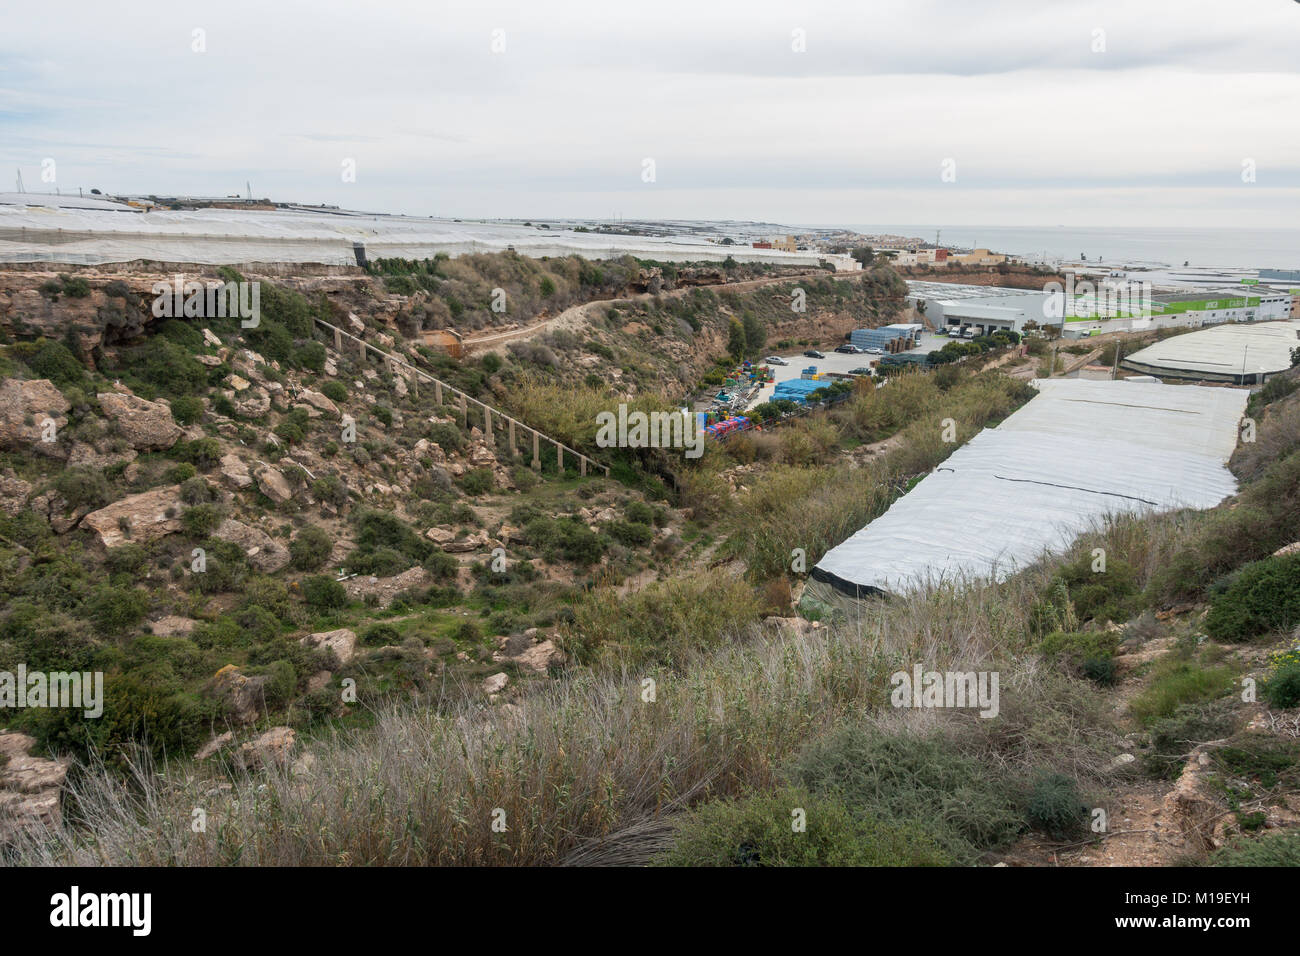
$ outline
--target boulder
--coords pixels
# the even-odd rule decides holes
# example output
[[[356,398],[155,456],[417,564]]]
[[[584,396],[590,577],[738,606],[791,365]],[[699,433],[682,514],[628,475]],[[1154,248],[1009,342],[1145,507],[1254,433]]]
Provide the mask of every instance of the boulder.
[[[272,728],[255,738],[241,745],[237,753],[237,762],[246,770],[254,770],[264,767],[287,767],[296,741],[296,733],[292,728],[280,726]]]
[[[300,639],[300,643],[308,646],[332,650],[340,663],[345,664],[352,660],[355,655],[358,641],[355,632],[345,628],[332,631],[312,633]]]
[[[6,473],[0,476],[0,510],[11,517],[16,517],[26,509],[27,498],[33,487],[30,483],[18,478],[10,468]]]
[[[508,675],[502,672],[490,676],[482,682],[482,688],[484,692],[490,695],[501,692],[508,684]]]
[[[241,393],[238,400],[233,403],[236,413],[243,417],[250,418],[259,418],[269,412],[271,407],[271,399],[269,393],[261,386],[249,389],[245,392]]]
[[[233,741],[233,732],[227,731],[214,737],[201,747],[198,752],[194,755],[194,760],[200,762],[209,758],[221,750],[229,746]]]
[[[237,666],[227,665],[218,671],[213,680],[213,691],[215,696],[227,706],[233,720],[239,723],[254,723],[264,708],[264,689],[270,678],[264,675],[250,677],[241,673]]]
[[[185,637],[192,633],[197,623],[194,619],[175,615],[169,615],[152,622],[150,626],[153,634],[157,636],[168,637],[178,636]]]
[[[61,792],[70,764],[68,760],[50,760],[30,756],[29,752],[35,743],[35,739],[25,734],[0,732],[0,844],[4,843],[11,833],[34,825],[57,826],[61,823]]]
[[[336,404],[322,393],[305,389],[298,392],[298,398],[303,402],[322,412],[337,416],[339,410]]]
[[[249,487],[253,483],[253,479],[245,462],[233,453],[228,453],[220,459],[220,472],[222,477],[228,485],[237,490]]]
[[[260,572],[269,574],[281,570],[290,562],[289,549],[259,529],[228,518],[213,533],[214,537],[237,545],[245,552],[251,565]]]
[[[553,641],[548,639],[529,648],[517,655],[509,659],[522,668],[538,673],[546,673],[550,667],[562,663],[564,659],[564,654],[555,645]]]
[[[280,503],[288,502],[293,496],[293,492],[289,483],[282,473],[270,465],[259,468],[255,475],[257,485],[260,491],[273,501]]]
[[[103,546],[111,548],[130,542],[142,543],[180,531],[181,502],[179,485],[172,485],[129,496],[85,516],[81,523],[83,527],[89,527],[97,533]]]
[[[0,448],[8,450],[30,449],[34,446],[53,444],[42,441],[46,434],[46,420],[53,421],[56,435],[68,422],[64,414],[72,406],[49,380],[22,380],[7,378],[0,381]]]
[[[97,394],[99,405],[104,414],[112,423],[115,431],[139,451],[155,451],[171,448],[180,438],[184,430],[172,419],[171,408],[165,403],[148,401],[137,396],[112,392]]]

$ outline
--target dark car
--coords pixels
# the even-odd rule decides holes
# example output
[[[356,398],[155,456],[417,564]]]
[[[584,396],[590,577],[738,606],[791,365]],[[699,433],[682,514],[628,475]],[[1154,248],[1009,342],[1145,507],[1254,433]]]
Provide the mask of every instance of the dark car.
[[[824,359],[825,357],[824,353],[813,349],[803,352],[803,356],[818,359]]]
[[[849,354],[857,354],[859,350],[858,347],[852,344],[846,344],[836,347],[835,352]]]

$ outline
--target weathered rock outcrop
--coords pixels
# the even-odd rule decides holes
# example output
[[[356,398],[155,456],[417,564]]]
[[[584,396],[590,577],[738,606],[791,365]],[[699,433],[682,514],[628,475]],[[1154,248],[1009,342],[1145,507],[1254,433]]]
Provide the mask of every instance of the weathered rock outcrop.
[[[0,448],[7,450],[32,450],[47,454],[56,453],[52,446],[58,443],[42,441],[49,436],[47,421],[54,423],[53,435],[57,440],[57,433],[68,423],[65,414],[71,406],[58,389],[47,379],[23,380],[8,378],[0,381]],[[46,445],[48,450],[39,446]]]
[[[225,704],[232,719],[239,723],[253,723],[264,709],[265,685],[270,681],[266,675],[246,676],[235,665],[227,665],[219,670],[214,678],[212,687],[214,695]]]
[[[355,656],[358,641],[355,632],[349,629],[338,629],[333,631],[312,633],[300,639],[300,643],[310,647],[324,648],[333,651],[340,663],[346,664]]]
[[[290,555],[288,549],[261,530],[232,519],[226,519],[213,533],[214,537],[237,545],[244,551],[253,567],[264,573],[273,573],[282,569],[289,563]]]
[[[56,827],[61,821],[61,791],[70,763],[65,760],[49,760],[30,756],[29,752],[35,743],[35,739],[24,734],[0,732],[0,843],[12,831],[37,824]]]
[[[130,496],[86,515],[82,521],[82,526],[91,528],[98,534],[103,545],[110,548],[130,542],[144,542],[180,531],[181,502],[179,485],[172,485]]]
[[[172,418],[170,407],[162,402],[147,401],[134,395],[114,392],[97,394],[99,405],[105,416],[111,421],[116,432],[128,441],[133,448],[142,451],[155,451],[170,448],[181,437],[183,430]]]
[[[293,497],[292,489],[288,481],[280,471],[270,466],[263,466],[255,472],[255,479],[259,490],[274,502],[281,503],[288,501]]]

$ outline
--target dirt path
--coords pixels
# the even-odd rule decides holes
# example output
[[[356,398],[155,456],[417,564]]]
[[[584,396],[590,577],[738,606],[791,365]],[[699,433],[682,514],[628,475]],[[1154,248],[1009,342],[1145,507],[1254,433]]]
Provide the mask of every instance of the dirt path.
[[[569,307],[558,314],[528,326],[487,335],[464,339],[461,346],[464,355],[477,354],[511,342],[530,338],[541,332],[562,330],[577,331],[585,327],[592,309],[605,310],[619,303],[648,301],[656,298],[655,294],[646,292],[583,303]],[[715,291],[746,292],[766,286],[793,282],[805,279],[833,276],[837,278],[860,276],[864,272],[860,270],[831,273],[821,269],[813,272],[704,286],[687,286],[658,294],[659,298],[669,299],[680,298],[699,288],[709,289]]]

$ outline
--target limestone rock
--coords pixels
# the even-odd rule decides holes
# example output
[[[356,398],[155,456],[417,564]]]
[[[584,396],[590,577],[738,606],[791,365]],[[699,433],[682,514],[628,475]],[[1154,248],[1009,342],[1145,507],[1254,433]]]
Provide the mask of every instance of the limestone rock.
[[[197,623],[194,619],[175,615],[169,615],[152,622],[150,626],[153,634],[157,636],[168,637],[178,636],[185,637],[192,633]]]
[[[233,488],[237,490],[249,487],[253,482],[247,464],[233,453],[228,453],[220,459],[220,472],[223,479]]]
[[[29,752],[35,743],[35,739],[24,734],[0,732],[0,843],[4,842],[10,833],[34,825],[57,826],[61,821],[61,792],[71,762],[65,760],[49,760],[30,756]]]
[[[351,661],[355,655],[358,641],[354,631],[345,628],[327,632],[320,632],[309,634],[299,641],[306,646],[323,648],[333,651],[340,663],[345,664]]]
[[[115,431],[129,442],[133,448],[142,451],[155,451],[171,448],[180,438],[184,430],[173,420],[169,405],[159,402],[148,401],[137,396],[111,392],[97,394],[100,409],[113,424]]]
[[[0,448],[11,450],[29,449],[42,444],[52,444],[43,442],[47,420],[52,421],[57,432],[67,425],[67,419],[64,415],[72,406],[48,379],[22,380],[7,378],[0,382]],[[46,449],[45,454],[53,450]]]
[[[202,746],[194,756],[194,760],[200,762],[209,758],[221,750],[229,746],[233,741],[233,732],[227,731],[214,737]]]
[[[230,664],[218,670],[213,682],[213,690],[218,699],[226,704],[233,720],[239,723],[253,723],[264,709],[264,689],[270,678],[263,675],[250,677],[241,673],[238,667]]]
[[[142,543],[180,531],[180,485],[172,485],[129,496],[85,516],[81,524],[92,529],[98,534],[103,545],[110,548],[130,542]]]
[[[502,672],[490,676],[482,682],[482,687],[485,693],[490,695],[501,692],[508,684],[508,675]]]
[[[290,562],[290,554],[287,548],[259,529],[228,518],[213,533],[214,537],[237,545],[245,552],[251,565],[259,571],[269,574],[281,570]]]
[[[337,416],[339,409],[335,403],[322,393],[303,389],[298,394],[298,398],[303,402],[322,412]]]
[[[273,727],[252,740],[242,744],[237,753],[238,762],[246,770],[254,770],[269,766],[285,767],[289,765],[289,760],[296,742],[296,733],[291,727]]]
[[[292,489],[284,475],[274,467],[264,466],[257,471],[255,476],[259,490],[269,498],[278,503],[286,502],[293,497]]]

